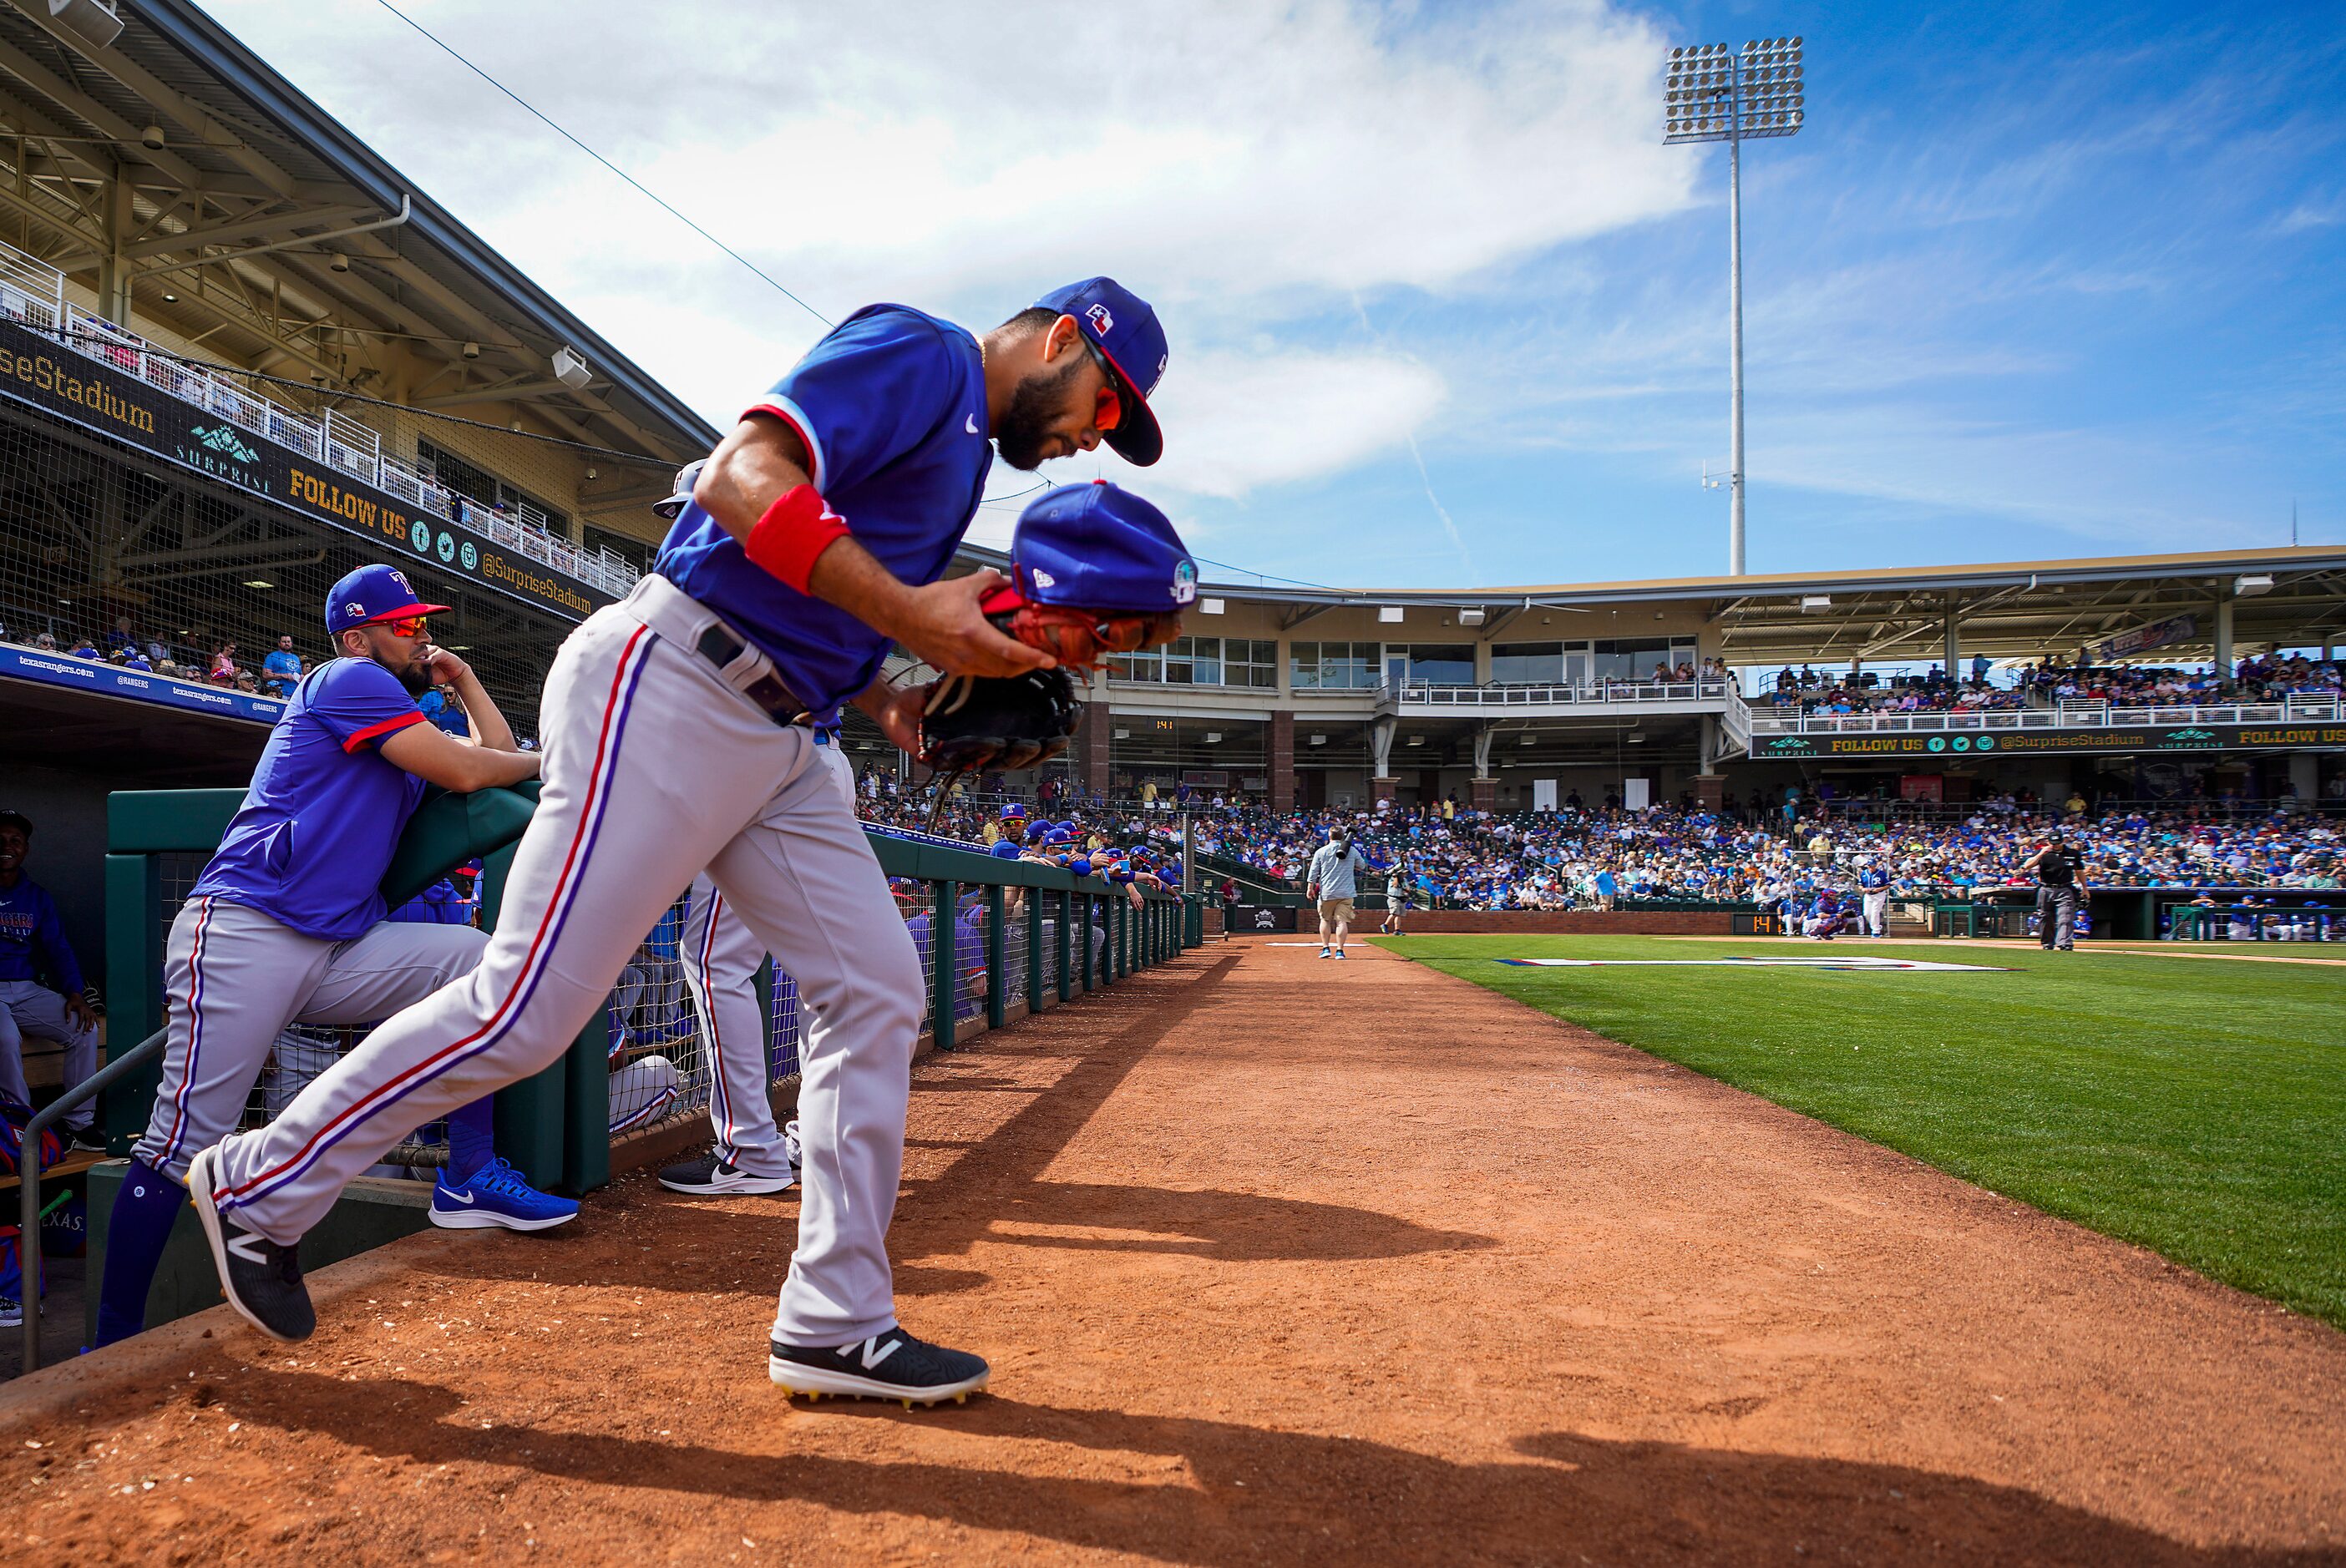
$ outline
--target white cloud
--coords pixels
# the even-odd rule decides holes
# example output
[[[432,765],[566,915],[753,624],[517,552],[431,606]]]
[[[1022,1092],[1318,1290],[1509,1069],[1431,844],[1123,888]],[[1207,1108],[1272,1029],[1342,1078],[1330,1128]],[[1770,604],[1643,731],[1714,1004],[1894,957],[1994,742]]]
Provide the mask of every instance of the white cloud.
[[[1209,352],[1199,356],[1195,374],[1180,384],[1168,382],[1155,402],[1164,424],[1179,436],[1158,465],[1144,471],[1113,461],[1111,477],[1202,496],[1236,500],[1257,489],[1344,469],[1376,453],[1400,445],[1441,403],[1445,391],[1441,376],[1424,365],[1388,355],[1296,353],[1254,356]]]
[[[1151,483],[1215,498],[1340,471],[1400,442],[1442,399],[1440,376],[1396,356],[1335,356],[1302,323],[1353,290],[1457,290],[1525,256],[1675,209],[1687,200],[1691,160],[1651,136],[1662,41],[1647,23],[1590,0],[1439,15],[1337,0],[1110,7],[1070,0],[1005,9],[935,0],[877,7],[781,7],[747,3],[464,5],[401,0],[443,37],[832,317],[875,298],[908,300],[984,328],[1058,281],[1106,270],[1154,299],[1173,339],[1172,363],[1160,394],[1169,447]],[[366,0],[213,0],[223,22],[720,426],[811,341],[821,327]]]

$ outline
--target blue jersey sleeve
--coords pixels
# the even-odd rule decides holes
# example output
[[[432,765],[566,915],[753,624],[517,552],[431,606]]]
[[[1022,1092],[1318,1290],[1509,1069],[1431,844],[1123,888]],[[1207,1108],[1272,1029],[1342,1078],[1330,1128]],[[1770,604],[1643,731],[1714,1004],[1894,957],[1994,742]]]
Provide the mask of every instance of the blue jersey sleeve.
[[[79,995],[86,986],[75,954],[64,932],[56,906],[45,889],[36,890],[40,905],[36,938],[36,942],[61,983],[63,993],[69,996]]]
[[[303,706],[349,754],[377,748],[386,738],[409,726],[424,722],[424,716],[404,687],[387,670],[369,660],[345,657],[337,659],[312,676],[304,692]]]
[[[814,488],[821,493],[850,489],[923,443],[942,422],[960,414],[958,369],[948,342],[936,324],[914,312],[885,305],[866,308],[824,338],[767,393],[744,412],[779,416],[797,432],[810,454]]]

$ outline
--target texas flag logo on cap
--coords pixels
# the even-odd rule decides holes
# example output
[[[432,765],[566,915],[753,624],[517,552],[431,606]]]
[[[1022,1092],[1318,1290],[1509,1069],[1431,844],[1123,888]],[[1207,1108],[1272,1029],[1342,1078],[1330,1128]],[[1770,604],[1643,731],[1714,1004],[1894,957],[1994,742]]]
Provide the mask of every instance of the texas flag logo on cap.
[[[327,602],[326,622],[330,636],[367,624],[411,616],[449,613],[449,606],[422,603],[406,575],[395,567],[379,564],[358,568],[336,582]]]
[[[1148,303],[1109,278],[1096,277],[1054,290],[1036,303],[1081,321],[1086,339],[1107,363],[1116,381],[1124,412],[1116,429],[1105,433],[1106,443],[1136,466],[1154,464],[1163,453],[1162,430],[1148,401],[1160,381],[1168,360],[1168,342],[1155,311]]]

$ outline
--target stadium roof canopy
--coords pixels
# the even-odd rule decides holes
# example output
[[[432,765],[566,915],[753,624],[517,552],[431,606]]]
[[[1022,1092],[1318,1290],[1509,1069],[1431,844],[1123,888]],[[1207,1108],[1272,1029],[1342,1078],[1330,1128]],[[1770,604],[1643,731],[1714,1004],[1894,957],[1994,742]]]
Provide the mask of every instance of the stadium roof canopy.
[[[705,422],[188,0],[140,0],[122,7],[120,36],[100,47],[49,19],[44,0],[0,6],[0,211],[29,252],[97,288],[100,314],[128,327],[131,308],[222,359],[318,384],[444,410],[526,409],[557,433],[577,441],[679,459],[708,451],[718,436]],[[395,386],[367,362],[394,346],[428,362],[419,385]],[[565,348],[583,357],[592,379],[581,387],[556,377],[552,361]]]
[[[2235,647],[2346,640],[2346,547],[2331,545],[1947,565],[1439,590],[1353,589],[1234,579],[1200,585],[1201,596],[1281,605],[1283,625],[1292,628],[1332,609],[1422,606],[1484,611],[1481,636],[1492,638],[1524,611],[1697,602],[1719,626],[1730,662],[1902,661],[1938,657],[1949,613],[1954,614],[1964,656],[2028,657],[2068,651],[2134,628],[2189,615],[2198,625],[2143,657],[2206,657],[2213,647],[2216,602],[2232,600]],[[972,552],[993,565],[1004,559],[995,552]]]

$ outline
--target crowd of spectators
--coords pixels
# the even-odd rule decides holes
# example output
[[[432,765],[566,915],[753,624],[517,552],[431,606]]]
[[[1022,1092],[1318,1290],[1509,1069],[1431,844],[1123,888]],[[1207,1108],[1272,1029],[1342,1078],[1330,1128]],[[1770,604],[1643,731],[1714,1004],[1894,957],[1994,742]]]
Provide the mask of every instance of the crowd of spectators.
[[[1782,668],[1757,702],[1779,712],[1827,717],[1883,713],[1995,710],[2093,701],[2125,708],[2277,702],[2291,695],[2339,697],[2346,689],[2338,663],[2270,652],[2238,661],[2229,682],[2217,667],[2097,666],[2055,657],[2002,671],[2009,684],[1996,685],[1997,672],[1984,657],[1974,657],[1966,675],[1933,665],[1925,675],[1884,676],[1875,671],[1820,672],[1808,666]]]
[[[2338,817],[2279,812],[2225,820],[2192,808],[2167,811],[2119,806],[2095,816],[2082,798],[2043,803],[2002,798],[1933,821],[1851,822],[1795,813],[1783,819],[1680,806],[1632,810],[1571,798],[1555,813],[1478,813],[1448,800],[1423,808],[1272,812],[1250,803],[1200,793],[1187,801],[1196,850],[1296,884],[1332,826],[1346,825],[1380,877],[1397,877],[1412,901],[1424,907],[1548,911],[1610,907],[1619,899],[1782,904],[1828,887],[1851,887],[1868,868],[1880,868],[1902,897],[1961,898],[2032,884],[2022,865],[2049,830],[2061,832],[2092,888],[2338,888],[2346,875],[2346,838]],[[1080,850],[1178,860],[1178,819],[1159,801],[1060,802]],[[1004,799],[970,791],[948,797],[932,830],[982,848],[1025,831],[1026,818],[1004,821]],[[935,801],[926,789],[898,786],[875,772],[862,782],[865,820],[901,830],[923,830]],[[1219,879],[1209,870],[1201,885],[1211,891]]]
[[[2279,702],[2292,695],[2337,697],[2342,693],[2339,665],[2298,655],[2270,653],[2239,660],[2228,683],[2218,667],[2090,666],[2049,659],[2039,665],[2022,667],[2015,672],[2021,685],[2045,704],[2099,700],[2116,708],[2177,707],[2233,702],[2245,703]]]
[[[182,630],[173,641],[138,632],[130,616],[123,615],[105,634],[103,645],[87,635],[67,634],[61,648],[57,634],[44,629],[20,637],[19,646],[107,664],[117,668],[273,697],[289,697],[301,678],[313,667],[313,661],[298,651],[292,635],[280,635],[273,647],[257,662],[241,654],[236,642],[224,639],[199,641]],[[8,638],[5,627],[0,626],[0,641]]]

